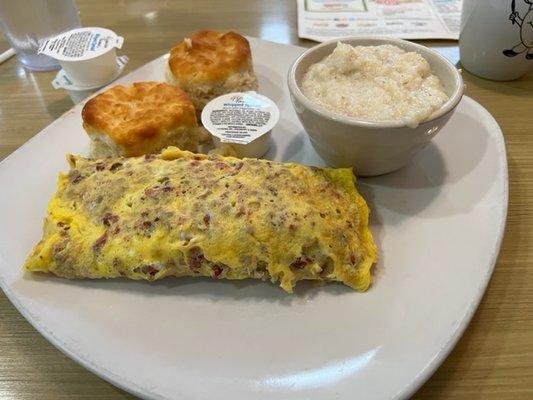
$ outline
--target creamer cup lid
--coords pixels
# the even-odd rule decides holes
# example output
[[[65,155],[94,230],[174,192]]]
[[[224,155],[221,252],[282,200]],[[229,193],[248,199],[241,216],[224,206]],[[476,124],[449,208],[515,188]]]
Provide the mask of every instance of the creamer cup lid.
[[[279,110],[275,103],[270,99],[255,92],[237,92],[223,95],[209,102],[204,108],[201,115],[201,121],[204,126],[210,133],[218,138],[223,143],[248,144],[268,132],[275,126],[279,119]]]
[[[69,78],[63,69],[60,70],[52,82],[52,86],[56,89],[64,89],[74,91],[84,91],[98,89],[106,85],[110,82],[118,78],[122,72],[125,66],[129,60],[128,56],[124,55],[116,58],[117,71],[115,75],[108,83],[95,85],[87,87],[75,85]]]
[[[118,36],[112,31],[108,29],[96,27],[90,27],[88,28],[80,28],[68,31],[60,34],[43,42],[38,50],[38,54],[44,54],[60,61],[81,61],[90,59],[98,56],[108,51],[113,48],[121,48],[124,40],[123,37]]]

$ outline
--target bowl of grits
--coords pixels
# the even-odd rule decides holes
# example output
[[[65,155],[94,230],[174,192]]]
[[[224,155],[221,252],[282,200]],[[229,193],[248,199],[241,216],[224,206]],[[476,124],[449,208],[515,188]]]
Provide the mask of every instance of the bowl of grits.
[[[400,39],[376,37],[359,37],[326,42],[305,51],[293,64],[288,73],[288,86],[294,108],[315,149],[324,160],[336,167],[353,167],[356,174],[362,176],[380,175],[394,171],[408,164],[414,155],[428,144],[451,117],[463,94],[463,83],[460,73],[455,66],[438,53],[426,47]]]

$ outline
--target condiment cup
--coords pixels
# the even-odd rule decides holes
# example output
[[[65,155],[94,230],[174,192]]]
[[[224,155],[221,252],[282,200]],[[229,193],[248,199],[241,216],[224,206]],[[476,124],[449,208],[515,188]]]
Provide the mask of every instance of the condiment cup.
[[[97,85],[103,85],[110,81],[117,74],[118,70],[115,61],[117,57],[115,48],[112,47],[102,52],[101,54],[85,60],[75,61],[59,60],[60,65],[74,83],[80,86],[84,86],[91,87]]]
[[[397,46],[406,51],[417,52],[428,61],[433,74],[439,78],[449,99],[427,119],[415,127],[409,127],[403,122],[375,122],[341,115],[325,109],[306,97],[300,89],[302,78],[312,64],[319,62],[333,51],[339,40],[334,40],[323,43],[309,49],[296,59],[288,73],[288,85],[293,106],[317,153],[329,164],[336,167],[353,167],[356,174],[360,176],[373,176],[392,172],[408,164],[414,155],[424,148],[449,120],[463,96],[464,85],[461,75],[454,65],[438,53],[424,46],[400,39],[368,36],[362,37],[345,38],[339,41],[355,46],[371,46],[388,44]]]
[[[246,92],[235,92],[222,95],[210,101],[203,109],[201,115],[201,120],[204,128],[211,133],[215,147],[230,146],[238,157],[257,158],[261,157],[269,150],[270,144],[271,131],[279,120],[279,110],[275,102],[268,98],[253,91]]]
[[[116,48],[121,48],[124,39],[108,29],[96,27],[88,27],[67,31],[43,42],[39,48],[38,53],[47,55],[57,60],[71,82],[77,86],[91,88],[108,83],[118,73]]]

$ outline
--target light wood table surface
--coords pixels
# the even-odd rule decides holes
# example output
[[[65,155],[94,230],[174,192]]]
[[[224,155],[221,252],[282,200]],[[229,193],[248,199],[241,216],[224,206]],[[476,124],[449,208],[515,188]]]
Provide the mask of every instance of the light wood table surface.
[[[463,337],[444,363],[413,398],[420,399],[533,399],[533,231],[533,74],[512,82],[493,82],[476,78],[465,71],[466,93],[487,108],[496,119],[504,131],[509,161],[510,199],[507,226],[500,255],[490,284],[479,308]],[[179,1],[109,0],[77,0],[83,25],[108,27],[126,38],[122,53],[130,57],[126,73],[161,55],[188,33],[200,29],[231,30],[277,42],[311,46],[314,42],[298,40],[295,0],[210,0]],[[35,331],[0,291],[0,399],[128,399],[133,397],[100,379],[63,355]],[[32,73],[25,70],[13,58],[0,66],[0,159],[4,158],[70,108],[72,104],[66,92],[53,90],[50,83],[56,72]],[[445,54],[456,61],[458,51],[454,42],[425,42],[442,47]],[[8,48],[7,42],[0,37],[0,52]]]

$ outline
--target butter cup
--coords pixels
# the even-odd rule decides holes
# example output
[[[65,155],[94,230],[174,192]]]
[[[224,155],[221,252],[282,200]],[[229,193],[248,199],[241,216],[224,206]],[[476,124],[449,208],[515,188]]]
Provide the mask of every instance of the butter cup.
[[[104,84],[110,81],[117,73],[116,57],[116,52],[115,48],[110,48],[104,53],[96,57],[87,60],[79,61],[59,61],[62,68],[73,83],[79,86],[86,86],[90,87]]]
[[[65,89],[69,95],[74,104],[78,103],[99,90],[104,86],[110,83],[119,77],[129,60],[128,56],[122,55],[124,56],[117,57],[115,61],[116,67],[116,71],[112,78],[103,84],[99,84],[90,86],[84,86],[76,85],[67,75],[63,69],[58,72],[55,78],[52,82],[52,86],[56,89]]]
[[[116,48],[121,48],[124,39],[108,29],[95,27],[81,28],[65,32],[45,41],[39,49],[38,54],[45,54],[57,60],[72,83],[77,86],[86,87],[93,87],[106,84],[116,76],[118,71],[116,60]]]
[[[266,97],[253,92],[236,92],[223,95],[209,102],[204,108],[201,115],[201,121],[206,130],[211,133],[215,146],[230,145],[238,157],[258,158],[264,155],[270,148],[271,129],[276,125],[279,119],[279,109],[273,101]]]

